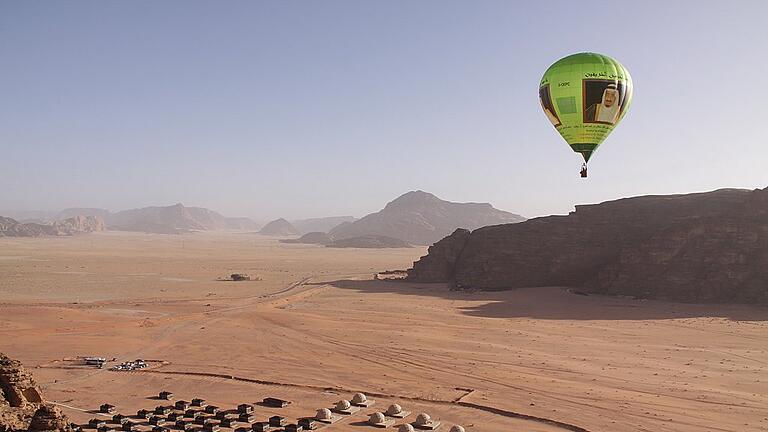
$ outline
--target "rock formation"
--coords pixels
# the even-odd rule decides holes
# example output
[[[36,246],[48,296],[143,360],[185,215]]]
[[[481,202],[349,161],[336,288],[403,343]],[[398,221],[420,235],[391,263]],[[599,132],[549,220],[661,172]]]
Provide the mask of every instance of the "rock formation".
[[[77,216],[75,217],[61,220],[46,224],[34,223],[20,223],[13,219],[5,217],[0,217],[0,237],[6,236],[11,237],[28,237],[51,236],[64,236],[101,231],[105,229],[104,221],[101,218],[93,216]]]
[[[429,245],[441,239],[458,228],[473,229],[488,225],[519,222],[526,220],[521,216],[496,209],[486,203],[455,203],[442,200],[431,194],[421,191],[411,191],[389,203],[380,211],[366,216],[352,223],[345,223],[331,230],[330,234],[336,239],[341,239],[371,235],[377,235],[400,239],[409,244],[422,245]]]
[[[333,238],[328,234],[324,232],[310,232],[297,239],[285,239],[280,242],[287,243],[310,244],[327,245],[333,241]]]
[[[266,235],[283,236],[298,235],[299,231],[289,222],[285,219],[281,218],[280,219],[274,220],[265,225],[258,233]]]
[[[25,370],[21,363],[0,353],[0,432],[23,431],[49,431],[72,432],[68,419],[54,406],[44,404],[40,390],[31,374]]]
[[[63,414],[59,408],[52,405],[41,405],[35,412],[30,422],[28,431],[33,432],[53,431],[66,432],[72,432],[73,430],[67,417]]]
[[[59,234],[57,235],[71,235],[77,233],[87,233],[103,231],[106,229],[105,224],[102,218],[97,216],[75,216],[63,220],[57,221],[52,224]]]
[[[327,247],[338,248],[407,248],[412,246],[402,240],[390,237],[377,235],[368,235],[362,236],[335,240],[325,246]]]
[[[484,227],[469,233],[457,232],[435,244],[409,271],[408,280],[430,282],[451,282],[457,286],[490,289],[544,286],[574,286],[589,292],[692,302],[723,302],[768,303],[768,189],[751,191],[730,189],[698,194],[636,197],[594,205],[578,206],[569,216],[553,216],[534,219],[522,223]]]

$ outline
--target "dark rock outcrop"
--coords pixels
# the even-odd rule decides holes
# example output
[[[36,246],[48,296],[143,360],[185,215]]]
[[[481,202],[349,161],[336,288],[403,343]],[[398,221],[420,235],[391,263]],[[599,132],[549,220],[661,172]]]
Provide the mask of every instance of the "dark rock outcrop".
[[[457,261],[459,258],[470,236],[470,231],[466,229],[458,229],[449,236],[439,241],[428,248],[428,254],[415,263],[413,269],[409,270],[409,279],[421,282],[445,282],[453,279]]]
[[[439,240],[459,228],[474,229],[484,226],[503,223],[513,223],[525,220],[522,216],[499,210],[486,203],[457,203],[445,201],[429,193],[421,191],[411,191],[388,203],[381,211],[366,216],[354,222],[342,224],[331,230],[330,234],[336,239],[341,239],[372,235],[377,235],[400,239],[407,243],[417,245],[429,245]]]
[[[333,238],[327,233],[323,232],[311,232],[304,235],[297,239],[285,239],[280,241],[284,243],[309,244],[313,244],[326,245],[332,242]]]
[[[636,197],[593,205],[579,206],[569,215],[538,218],[523,223],[491,226],[478,229],[467,236],[455,234],[434,245],[426,256],[417,261],[407,277],[415,281],[451,282],[460,287],[491,289],[544,286],[567,286],[580,287],[588,292],[693,302],[725,302],[768,303],[768,189],[752,191],[730,189],[698,194]]]
[[[386,236],[372,235],[366,235],[368,236],[363,236],[336,240],[326,245],[326,247],[339,248],[408,248],[412,246],[402,240]]]

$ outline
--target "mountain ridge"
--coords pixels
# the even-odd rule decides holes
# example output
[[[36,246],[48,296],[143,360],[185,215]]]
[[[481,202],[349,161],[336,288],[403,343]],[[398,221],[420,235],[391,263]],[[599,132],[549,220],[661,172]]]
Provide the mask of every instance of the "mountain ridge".
[[[482,226],[503,223],[514,223],[526,220],[522,216],[496,209],[490,203],[457,203],[443,200],[430,193],[418,190],[406,193],[387,203],[379,212],[371,213],[356,221],[342,224],[331,230],[329,234],[336,240],[373,235],[394,238],[415,245],[428,245],[434,243],[458,228],[476,229]]]

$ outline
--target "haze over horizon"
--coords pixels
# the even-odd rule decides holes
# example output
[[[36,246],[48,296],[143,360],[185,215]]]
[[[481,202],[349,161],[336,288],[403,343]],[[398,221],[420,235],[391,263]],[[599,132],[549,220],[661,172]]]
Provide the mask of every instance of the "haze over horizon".
[[[729,187],[754,189],[768,186],[764,124],[768,88],[757,83],[768,71],[766,55],[768,3],[757,1],[723,4],[646,2],[638,6],[596,2],[578,11],[568,2],[521,6],[503,1],[465,2],[226,2],[20,2],[0,1],[0,185],[0,209],[57,210],[69,207],[96,207],[114,210],[178,203],[256,219],[366,215],[407,191],[421,189],[453,202],[491,202],[495,207],[529,217],[567,213],[575,205],[638,195],[697,192]],[[579,160],[549,124],[538,106],[537,85],[545,69],[560,57],[580,51],[601,52],[615,57],[631,71],[635,85],[634,102],[626,117],[591,160],[588,180],[578,178]]]

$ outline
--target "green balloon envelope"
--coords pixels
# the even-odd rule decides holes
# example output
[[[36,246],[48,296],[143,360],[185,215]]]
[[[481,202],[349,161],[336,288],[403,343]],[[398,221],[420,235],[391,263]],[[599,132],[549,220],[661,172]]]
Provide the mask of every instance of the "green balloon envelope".
[[[542,78],[539,90],[540,103],[549,120],[575,152],[581,153],[586,163],[598,147],[619,123],[626,113],[631,103],[633,89],[631,77],[626,68],[613,58],[605,55],[593,53],[579,53],[561,59],[549,67]]]

